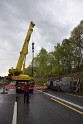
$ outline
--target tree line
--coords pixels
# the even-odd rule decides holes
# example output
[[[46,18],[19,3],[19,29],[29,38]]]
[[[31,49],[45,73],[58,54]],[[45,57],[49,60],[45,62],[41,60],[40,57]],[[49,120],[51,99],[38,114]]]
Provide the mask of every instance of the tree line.
[[[41,48],[41,49],[37,55],[38,56],[34,57],[34,66],[33,64],[34,75],[37,79],[37,77],[39,78],[52,77],[60,77],[60,76],[72,73],[81,72],[83,71],[83,20],[82,20],[79,25],[76,26],[71,33],[70,37],[68,38],[70,39],[65,39],[61,42],[63,43],[56,43],[58,44],[54,46],[54,51],[50,52],[47,52],[47,50],[43,48]],[[32,63],[25,69],[25,73],[31,76],[32,74]]]

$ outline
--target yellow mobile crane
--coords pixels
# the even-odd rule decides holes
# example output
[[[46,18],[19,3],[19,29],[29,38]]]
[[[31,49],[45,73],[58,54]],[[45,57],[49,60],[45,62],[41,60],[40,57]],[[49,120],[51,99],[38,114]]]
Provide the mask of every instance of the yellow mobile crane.
[[[10,70],[9,68],[9,73],[7,77],[5,78],[8,80],[12,81],[16,81],[16,85],[19,85],[20,82],[30,81],[34,81],[34,78],[29,76],[30,75],[25,75],[24,72],[25,64],[26,56],[28,53],[28,46],[31,35],[33,31],[33,29],[35,25],[32,21],[31,21],[27,34],[27,35],[24,42],[22,50],[20,53],[20,54],[17,64],[16,69],[13,68],[13,66]]]

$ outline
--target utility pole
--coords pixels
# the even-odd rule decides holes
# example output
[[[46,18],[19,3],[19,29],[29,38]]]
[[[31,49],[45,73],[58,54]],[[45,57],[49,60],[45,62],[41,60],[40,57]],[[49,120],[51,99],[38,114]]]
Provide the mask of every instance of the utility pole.
[[[33,69],[34,61],[34,41],[32,44],[32,78],[34,74],[34,67]]]

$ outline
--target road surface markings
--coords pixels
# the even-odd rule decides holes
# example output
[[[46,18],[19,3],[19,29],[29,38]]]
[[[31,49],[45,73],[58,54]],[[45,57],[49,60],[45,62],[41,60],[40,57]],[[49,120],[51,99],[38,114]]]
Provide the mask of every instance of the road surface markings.
[[[62,104],[66,103],[73,106],[83,110],[83,106],[78,105],[74,103],[68,101],[56,96],[54,96],[50,94],[43,92],[45,94],[51,97],[61,101],[65,103]],[[74,111],[74,108],[72,107],[69,108],[73,108]],[[75,109],[78,111],[80,110]],[[79,112],[82,113],[83,115],[83,112]]]
[[[12,124],[17,124],[17,102],[15,102],[14,107],[13,117]]]
[[[64,103],[57,100],[53,98],[50,98],[54,101],[57,102],[62,105],[73,110],[74,111],[79,113],[83,115],[83,112],[80,111],[66,104],[64,104]]]
[[[44,94],[48,95],[59,100],[69,104],[74,106],[78,108],[83,110],[83,106],[78,105],[74,103],[68,101],[56,96],[54,96],[50,94],[44,92]]]
[[[83,96],[76,95],[67,93],[69,95],[76,96],[82,98],[83,98]]]

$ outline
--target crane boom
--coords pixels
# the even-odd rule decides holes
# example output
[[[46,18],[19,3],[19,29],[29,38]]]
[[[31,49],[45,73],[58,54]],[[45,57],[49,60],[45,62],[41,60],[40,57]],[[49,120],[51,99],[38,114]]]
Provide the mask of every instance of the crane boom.
[[[32,21],[31,21],[27,34],[23,45],[22,52],[21,50],[20,54],[16,67],[16,69],[13,68],[9,69],[9,74],[7,75],[12,76],[18,76],[19,74],[23,74],[23,70],[22,69],[23,63],[25,60],[26,56],[28,53],[28,46],[31,35],[33,31],[33,29],[35,25]]]
[[[28,55],[28,46],[31,35],[33,31],[33,27],[36,25],[32,22],[31,22],[28,30],[27,35],[25,39],[25,41],[21,52],[20,53],[20,54],[16,68],[16,70],[21,70],[23,63],[24,60],[26,56],[27,53]]]

